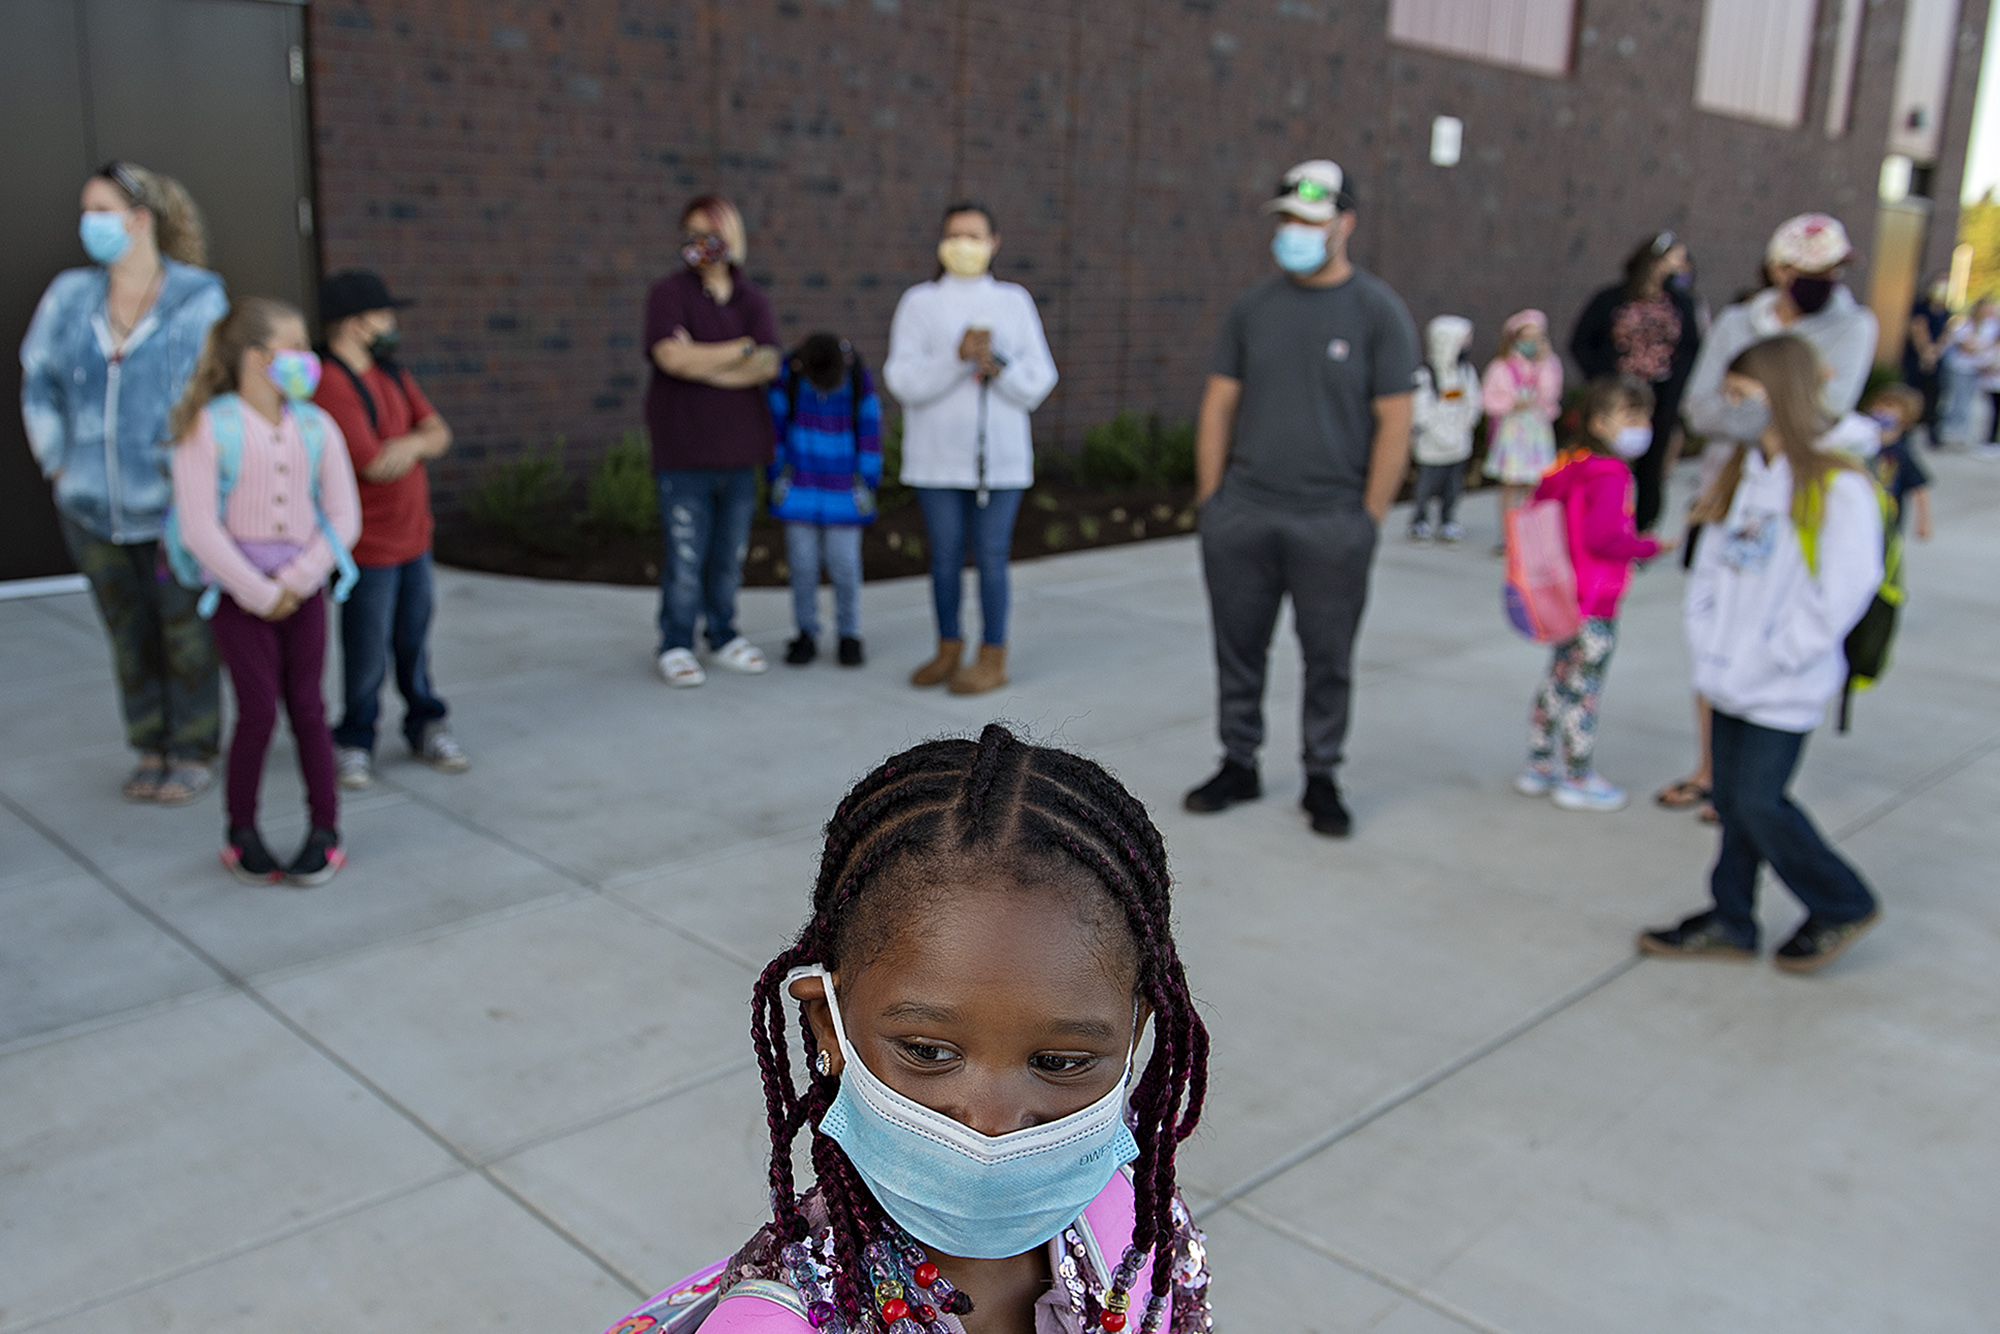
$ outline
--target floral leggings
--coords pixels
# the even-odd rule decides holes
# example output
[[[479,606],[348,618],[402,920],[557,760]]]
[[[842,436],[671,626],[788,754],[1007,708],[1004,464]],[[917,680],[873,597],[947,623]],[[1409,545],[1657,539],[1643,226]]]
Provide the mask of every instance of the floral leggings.
[[[1537,693],[1530,721],[1530,764],[1539,770],[1554,772],[1560,755],[1564,759],[1568,778],[1581,781],[1591,774],[1600,697],[1609,663],[1616,645],[1616,623],[1612,618],[1587,617],[1575,636],[1555,646],[1549,669]]]

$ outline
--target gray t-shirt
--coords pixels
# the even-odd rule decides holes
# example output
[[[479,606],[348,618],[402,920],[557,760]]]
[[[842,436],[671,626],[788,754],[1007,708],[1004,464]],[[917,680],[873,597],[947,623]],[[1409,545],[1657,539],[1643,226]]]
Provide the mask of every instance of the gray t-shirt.
[[[1357,268],[1349,280],[1330,288],[1307,287],[1279,274],[1241,296],[1224,321],[1210,369],[1243,383],[1225,479],[1232,494],[1285,508],[1316,509],[1357,501],[1365,492],[1375,429],[1374,399],[1411,392],[1420,356],[1416,327],[1402,299],[1382,280]]]

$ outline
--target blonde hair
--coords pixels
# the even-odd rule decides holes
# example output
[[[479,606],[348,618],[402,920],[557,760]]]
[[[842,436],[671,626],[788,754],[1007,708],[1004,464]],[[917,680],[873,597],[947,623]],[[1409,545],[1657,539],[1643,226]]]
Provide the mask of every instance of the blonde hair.
[[[733,203],[720,195],[705,195],[692,200],[683,210],[680,220],[682,227],[696,214],[703,214],[707,216],[726,245],[730,262],[740,265],[744,263],[747,255],[747,234],[741,213]]]
[[[146,208],[153,219],[155,239],[161,253],[178,262],[197,267],[205,267],[208,259],[203,218],[191,195],[177,179],[128,162],[114,161],[96,175],[116,188],[131,206]]]
[[[1796,525],[1802,524],[1810,503],[1807,497],[1821,487],[1831,472],[1854,467],[1845,459],[1818,449],[1818,442],[1833,425],[1822,405],[1823,365],[1811,345],[1795,335],[1781,335],[1749,346],[1729,364],[1728,373],[1754,380],[1764,389],[1771,408],[1771,420],[1793,474],[1792,516]],[[1716,479],[1689,512],[1690,521],[1705,524],[1720,522],[1726,518],[1741,480],[1747,451],[1756,444],[1740,444]]]
[[[284,301],[263,297],[247,297],[233,304],[228,313],[211,327],[199,359],[182,395],[169,416],[169,437],[176,445],[188,437],[200,413],[215,397],[239,390],[238,371],[243,354],[266,345],[279,323],[286,319],[303,320],[299,310]]]

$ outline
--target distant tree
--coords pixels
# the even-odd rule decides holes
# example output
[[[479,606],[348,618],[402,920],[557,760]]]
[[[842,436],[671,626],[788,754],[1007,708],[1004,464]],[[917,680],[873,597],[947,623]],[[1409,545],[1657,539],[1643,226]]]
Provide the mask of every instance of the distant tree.
[[[2000,200],[1990,191],[1978,201],[1963,206],[1960,214],[1959,243],[1972,245],[1973,255],[1967,300],[1983,297],[2000,297]]]

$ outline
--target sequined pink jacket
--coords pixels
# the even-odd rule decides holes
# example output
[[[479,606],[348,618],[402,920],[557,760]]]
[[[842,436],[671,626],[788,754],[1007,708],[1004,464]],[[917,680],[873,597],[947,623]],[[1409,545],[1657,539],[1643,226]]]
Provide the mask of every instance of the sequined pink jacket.
[[[815,1334],[798,1291],[785,1282],[752,1277],[730,1287],[698,1327],[702,1334]],[[1101,1291],[1108,1283],[1110,1270],[1131,1240],[1135,1214],[1134,1190],[1127,1172],[1121,1170],[1086,1209],[1083,1218],[1086,1244],[1079,1277]],[[1180,1222],[1172,1296],[1163,1329],[1179,1334],[1210,1330],[1204,1238],[1178,1201],[1176,1215]],[[733,1261],[718,1261],[660,1293],[612,1327],[608,1334],[686,1334],[698,1325],[679,1321],[717,1291]],[[1035,1334],[1086,1334],[1063,1275],[1066,1263],[1078,1267],[1078,1259],[1064,1255],[1059,1237],[1050,1243],[1051,1269],[1058,1277],[1051,1291],[1038,1302],[1035,1314]],[[1135,1281],[1129,1334],[1138,1333],[1151,1282],[1152,1262],[1149,1258]],[[941,1313],[934,1327],[945,1334],[964,1334],[963,1324],[954,1316]]]

